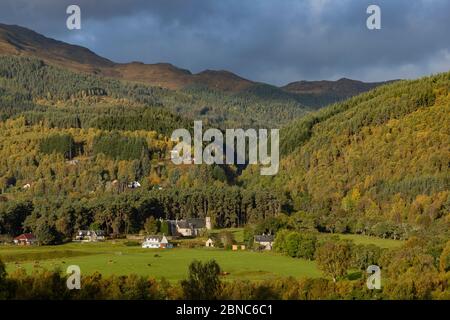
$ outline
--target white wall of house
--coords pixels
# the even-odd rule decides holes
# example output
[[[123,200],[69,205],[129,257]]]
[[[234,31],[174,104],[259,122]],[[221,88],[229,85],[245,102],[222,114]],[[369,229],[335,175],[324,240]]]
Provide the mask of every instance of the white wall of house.
[[[273,242],[258,242],[259,245],[264,247],[265,250],[272,250],[272,248]]]
[[[214,247],[214,241],[212,239],[208,239],[205,244],[206,247]]]
[[[193,236],[194,234],[193,235],[193,230],[189,228],[177,228],[177,232],[181,234],[183,236]]]
[[[144,241],[143,245],[142,243],[142,248],[160,248],[160,244],[161,243],[157,242]]]

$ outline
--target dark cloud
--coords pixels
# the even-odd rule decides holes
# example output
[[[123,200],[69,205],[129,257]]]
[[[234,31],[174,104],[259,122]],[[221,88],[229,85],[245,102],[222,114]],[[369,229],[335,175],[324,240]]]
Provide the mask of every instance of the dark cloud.
[[[119,62],[138,60],[148,63],[169,62],[196,72],[206,69],[227,69],[250,79],[278,84],[303,79],[333,79],[348,77],[369,81],[375,81],[396,78],[410,78],[450,69],[450,43],[447,38],[450,31],[450,0],[339,0],[137,0],[133,1],[113,0],[94,1],[90,0],[2,0],[0,6],[0,22],[22,25],[58,39],[86,46],[102,55]],[[70,4],[79,4],[82,10],[82,31],[70,31],[65,28],[65,9]],[[369,31],[366,27],[366,8],[373,3],[380,5],[382,12],[382,31]]]

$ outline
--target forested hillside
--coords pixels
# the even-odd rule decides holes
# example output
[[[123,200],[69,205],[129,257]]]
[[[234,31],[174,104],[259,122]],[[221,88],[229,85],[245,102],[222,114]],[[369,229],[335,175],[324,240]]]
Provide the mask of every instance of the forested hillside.
[[[274,177],[260,177],[252,167],[243,174],[242,181],[245,187],[269,187],[286,192],[292,200],[292,211],[302,210],[315,214],[319,228],[329,231],[373,234],[385,237],[397,237],[407,235],[414,231],[427,230],[440,234],[449,230],[450,192],[450,72],[414,81],[403,81],[382,87],[296,120],[282,130],[282,151],[285,156],[280,167],[280,173]]]
[[[259,90],[258,95],[254,92],[231,94],[198,86],[176,91],[134,83],[121,81],[92,75],[77,73],[49,65],[42,61],[34,58],[23,58],[12,56],[0,56],[0,85],[1,99],[0,118],[5,119],[13,115],[27,111],[26,118],[33,123],[37,121],[45,121],[54,126],[71,127],[92,127],[112,129],[139,129],[156,130],[160,133],[166,133],[180,127],[185,128],[187,124],[173,114],[177,114],[186,119],[202,119],[207,123],[220,128],[273,126],[277,127],[306,112],[306,108],[299,103],[292,94],[272,92],[269,85]]]
[[[41,60],[48,64],[86,75],[96,75],[113,79],[131,81],[153,87],[171,89],[159,91],[154,89],[152,94],[159,94],[159,101],[172,110],[192,117],[208,119],[215,125],[226,126],[278,126],[289,121],[311,109],[316,109],[369,90],[384,83],[368,83],[347,79],[335,81],[299,81],[280,87],[246,79],[226,70],[207,70],[194,74],[187,70],[179,68],[169,63],[144,64],[140,62],[116,63],[100,56],[86,48],[49,38],[21,26],[0,24],[0,55],[29,57]],[[133,90],[143,90],[135,88]]]
[[[282,88],[285,91],[296,94],[303,103],[308,106],[317,108],[344,100],[382,85],[389,83],[393,81],[367,83],[350,79],[343,78],[336,81],[299,81],[290,83]]]
[[[230,107],[226,103],[237,104],[250,108],[248,112],[255,113],[257,106],[251,96],[227,98],[221,94],[196,88],[178,92],[77,73],[51,66],[36,58],[0,57],[0,135],[3,139],[0,143],[0,235],[14,236],[28,230],[46,237],[46,243],[56,243],[70,238],[77,228],[88,228],[93,223],[115,234],[141,231],[147,217],[180,218],[194,216],[212,216],[217,226],[227,227],[238,226],[273,215],[280,211],[281,203],[277,196],[264,190],[248,191],[233,187],[237,173],[235,168],[228,166],[198,166],[192,165],[174,166],[170,160],[170,151],[174,145],[169,139],[172,130],[193,126],[189,115],[194,115],[194,108],[202,106],[204,101],[219,101],[211,106],[213,120],[225,124],[228,118],[214,118],[215,107],[223,108],[223,113]],[[235,120],[242,124],[247,120],[237,113]],[[279,100],[272,105],[274,113]],[[177,115],[169,110],[177,111],[184,116]]]

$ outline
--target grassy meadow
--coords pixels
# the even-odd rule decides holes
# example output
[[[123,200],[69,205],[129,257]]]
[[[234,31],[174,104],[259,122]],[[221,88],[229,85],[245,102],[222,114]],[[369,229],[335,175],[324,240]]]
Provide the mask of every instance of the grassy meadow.
[[[162,249],[143,249],[139,247],[128,247],[121,243],[103,242],[105,243],[72,243],[58,246],[26,247],[6,247],[0,248],[0,257],[7,265],[8,274],[20,268],[24,268],[29,273],[35,268],[58,269],[64,270],[70,265],[79,265],[83,274],[89,274],[95,272],[99,272],[105,275],[118,275],[135,274],[153,277],[158,279],[165,278],[170,281],[175,281],[185,278],[187,274],[187,268],[190,262],[195,259],[205,261],[214,258],[228,275],[223,278],[233,280],[237,279],[264,280],[280,276],[307,277],[317,277],[321,275],[317,269],[314,262],[310,261],[292,258],[270,252],[233,251],[210,248],[200,248],[190,249],[186,248]]]
[[[366,245],[373,244],[378,246],[382,248],[385,248],[390,249],[399,247],[405,242],[401,240],[386,239],[363,235],[351,234],[341,234],[340,233],[339,238],[343,240],[351,240],[356,244],[361,244]]]
[[[194,248],[154,249],[143,249],[139,246],[127,246],[124,241],[108,241],[96,243],[71,243],[55,246],[35,246],[23,247],[8,245],[0,246],[0,259],[6,263],[8,274],[22,268],[29,273],[36,269],[43,268],[51,270],[58,268],[64,270],[70,265],[79,265],[83,274],[90,274],[96,272],[106,275],[120,275],[135,274],[152,277],[158,279],[164,278],[170,281],[177,281],[186,277],[188,264],[195,259],[204,261],[215,259],[227,274],[224,279],[236,280],[237,279],[258,281],[279,277],[291,276],[296,278],[307,277],[318,277],[322,275],[317,268],[314,261],[293,258],[272,252],[233,251],[214,248]],[[402,241],[383,239],[359,235],[339,235],[340,239],[351,239],[357,244],[374,244],[384,248],[392,248],[402,245]],[[229,230],[235,235],[236,240],[242,241],[243,233],[242,229]]]

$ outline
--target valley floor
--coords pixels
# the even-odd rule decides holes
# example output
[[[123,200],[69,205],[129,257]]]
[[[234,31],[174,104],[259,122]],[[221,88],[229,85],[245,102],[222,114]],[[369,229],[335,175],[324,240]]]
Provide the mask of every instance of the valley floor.
[[[186,278],[188,265],[195,259],[203,261],[215,259],[227,274],[223,280],[250,280],[254,281],[291,276],[297,278],[307,277],[312,278],[322,276],[314,261],[293,258],[272,252],[233,251],[214,248],[187,248],[161,249],[143,249],[137,246],[133,247],[126,246],[123,241],[108,241],[96,243],[72,243],[56,246],[34,246],[28,247],[6,246],[0,247],[0,258],[7,264],[7,272],[11,273],[19,269],[24,269],[29,273],[36,269],[43,268],[51,270],[58,268],[64,271],[70,265],[76,265],[80,266],[82,274],[90,274],[98,272],[104,275],[120,275],[135,274],[160,279],[164,278],[170,281],[177,281]],[[339,235],[343,238],[348,238],[357,243],[372,243],[382,247],[392,247],[401,245],[402,241],[380,239],[356,235]]]
[[[9,274],[20,267],[29,272],[36,268],[45,268],[51,270],[57,268],[64,270],[70,265],[79,265],[82,273],[88,274],[99,272],[104,275],[124,275],[133,273],[158,279],[164,278],[170,281],[176,281],[186,278],[188,265],[195,259],[203,261],[215,259],[226,273],[225,279],[265,280],[279,276],[308,277],[317,277],[321,275],[317,269],[314,262],[305,260],[297,259],[269,252],[262,253],[247,251],[234,251],[219,249],[199,248],[193,249],[187,248],[161,249],[143,249],[139,247],[128,247],[120,243],[113,244],[108,242],[93,244],[89,243],[69,244],[53,247],[0,249],[0,255],[7,264],[7,270]],[[20,258],[25,261],[19,262]]]

